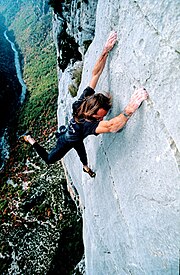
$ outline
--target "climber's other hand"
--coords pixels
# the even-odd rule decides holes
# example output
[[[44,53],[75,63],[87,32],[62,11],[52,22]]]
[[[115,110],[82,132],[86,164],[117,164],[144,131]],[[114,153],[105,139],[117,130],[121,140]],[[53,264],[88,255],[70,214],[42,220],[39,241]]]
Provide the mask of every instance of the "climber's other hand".
[[[148,98],[148,94],[145,88],[141,87],[143,88],[136,89],[132,95],[130,99],[129,103],[126,108],[126,111],[128,107],[129,112],[134,113],[140,106],[142,102]]]

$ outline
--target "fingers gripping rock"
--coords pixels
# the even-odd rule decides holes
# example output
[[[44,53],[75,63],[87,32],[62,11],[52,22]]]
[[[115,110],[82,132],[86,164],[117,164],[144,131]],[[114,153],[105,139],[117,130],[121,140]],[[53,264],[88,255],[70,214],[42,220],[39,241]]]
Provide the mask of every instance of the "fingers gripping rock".
[[[130,104],[131,106],[134,110],[135,111],[137,110],[143,101],[147,99],[148,95],[147,91],[143,88],[142,88],[135,90],[135,91],[132,95],[130,100]]]
[[[105,47],[104,47],[107,52],[108,52],[113,48],[115,43],[116,43],[117,39],[117,32],[113,31],[112,31],[109,36],[106,43],[105,42]]]

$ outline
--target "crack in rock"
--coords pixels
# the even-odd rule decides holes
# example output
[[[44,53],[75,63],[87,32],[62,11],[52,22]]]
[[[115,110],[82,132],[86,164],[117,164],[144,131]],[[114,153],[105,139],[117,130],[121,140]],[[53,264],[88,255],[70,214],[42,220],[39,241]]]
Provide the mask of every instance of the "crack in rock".
[[[169,206],[169,203],[171,203],[175,201],[176,201],[176,199],[172,199],[167,201],[163,201],[157,200],[153,198],[149,198],[143,195],[139,194],[138,194],[134,196],[133,200],[135,200],[139,197],[140,197],[150,202],[156,202],[158,204],[165,206]]]

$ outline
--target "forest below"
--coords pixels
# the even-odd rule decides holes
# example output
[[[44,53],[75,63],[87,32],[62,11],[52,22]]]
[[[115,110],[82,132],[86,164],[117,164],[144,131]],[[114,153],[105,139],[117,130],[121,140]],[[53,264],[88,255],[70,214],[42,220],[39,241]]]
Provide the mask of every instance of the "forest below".
[[[31,147],[17,138],[28,129],[32,131],[37,140],[45,144],[47,148],[55,142],[55,133],[57,126],[57,117],[56,119],[58,93],[57,64],[56,50],[53,39],[52,26],[52,10],[46,1],[12,1],[2,1],[0,11],[1,17],[8,31],[8,35],[13,39],[20,56],[24,81],[27,87],[27,93],[25,101],[22,105],[18,105],[12,119],[7,119],[6,124],[9,130],[10,156],[0,175],[2,180],[0,205],[1,227],[0,239],[1,245],[0,274],[7,274],[44,274],[44,272],[51,274],[69,274],[82,257],[83,249],[81,232],[82,224],[81,215],[77,214],[77,209],[67,190],[67,185],[63,169],[60,163],[49,168],[37,158]],[[13,63],[9,66],[7,61],[6,65],[16,77]],[[11,61],[13,57],[8,44],[7,50]],[[2,64],[5,56],[1,53],[1,60]],[[12,78],[13,85],[20,86],[14,82]],[[1,36],[5,30],[1,29]],[[14,101],[18,103],[18,96]],[[6,100],[12,100],[9,96]],[[6,78],[10,80],[11,76]]]

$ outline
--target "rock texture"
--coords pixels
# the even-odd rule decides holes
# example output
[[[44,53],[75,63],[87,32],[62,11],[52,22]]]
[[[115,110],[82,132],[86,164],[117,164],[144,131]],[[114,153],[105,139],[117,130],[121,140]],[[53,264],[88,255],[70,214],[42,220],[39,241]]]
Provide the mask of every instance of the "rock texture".
[[[86,145],[90,164],[97,174],[96,178],[92,179],[82,172],[82,167],[76,153],[72,150],[64,159],[64,164],[67,170],[68,176],[75,186],[80,196],[83,212],[83,234],[85,250],[86,275],[115,275],[131,274],[135,275],[148,274],[178,274],[179,266],[179,252],[180,230],[179,216],[180,204],[179,188],[180,178],[180,98],[179,57],[180,49],[179,40],[179,4],[177,0],[173,1],[139,0],[135,1],[121,0],[107,1],[99,0],[95,16],[96,23],[94,39],[83,59],[83,71],[82,80],[78,94],[79,95],[89,82],[92,69],[106,39],[111,30],[116,30],[118,34],[118,41],[113,50],[109,55],[107,63],[96,89],[98,91],[109,91],[113,97],[113,107],[107,119],[119,114],[127,103],[135,87],[145,86],[149,93],[149,98],[129,121],[127,125],[121,132],[114,134],[106,134],[96,137],[92,136],[86,139]],[[70,66],[63,72],[59,72],[59,101],[58,114],[59,124],[66,123],[71,114],[71,104],[74,100],[68,92],[68,86],[71,82],[72,66]]]

